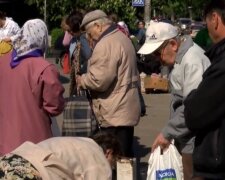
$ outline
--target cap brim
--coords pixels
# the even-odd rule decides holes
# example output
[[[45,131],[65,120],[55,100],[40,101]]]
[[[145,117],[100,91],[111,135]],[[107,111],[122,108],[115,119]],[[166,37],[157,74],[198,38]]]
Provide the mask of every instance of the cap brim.
[[[144,43],[144,44],[139,50],[137,53],[140,54],[145,54],[143,55],[148,54],[150,54],[160,47],[163,43],[164,41],[160,42],[150,43]]]

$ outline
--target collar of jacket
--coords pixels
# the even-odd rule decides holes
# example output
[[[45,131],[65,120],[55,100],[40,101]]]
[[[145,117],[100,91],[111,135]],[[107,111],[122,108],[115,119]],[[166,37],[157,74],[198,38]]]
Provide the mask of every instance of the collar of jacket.
[[[224,53],[225,49],[225,38],[219,42],[211,47],[205,54],[206,54],[206,55],[210,60],[211,61],[212,61],[222,53]]]
[[[182,41],[178,50],[176,57],[175,62],[179,64],[181,63],[183,57],[189,49],[190,47],[194,45],[192,38],[189,36],[183,36],[182,38],[181,36],[181,41]]]
[[[110,33],[117,29],[117,26],[113,24],[111,26],[104,31],[97,41],[95,45],[105,36]]]

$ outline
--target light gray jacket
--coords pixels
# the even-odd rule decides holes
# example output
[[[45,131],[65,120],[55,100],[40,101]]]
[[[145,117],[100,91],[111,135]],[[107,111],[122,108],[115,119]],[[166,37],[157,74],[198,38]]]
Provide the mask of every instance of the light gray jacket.
[[[190,36],[184,36],[184,40],[179,48],[175,61],[175,63],[170,73],[169,77],[172,97],[170,108],[170,118],[167,124],[162,131],[163,134],[166,139],[174,139],[184,143],[188,142],[193,136],[186,126],[184,116],[184,108],[183,101],[185,98],[192,90],[197,88],[202,79],[202,75],[205,70],[209,67],[210,63],[209,59],[204,55],[204,50],[200,48],[197,44],[194,43]]]

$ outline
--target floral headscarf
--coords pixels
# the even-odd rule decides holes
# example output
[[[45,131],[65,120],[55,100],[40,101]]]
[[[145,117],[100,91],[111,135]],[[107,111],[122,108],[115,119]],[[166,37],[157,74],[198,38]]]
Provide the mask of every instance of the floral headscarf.
[[[34,19],[32,20],[28,20],[23,26],[20,31],[15,37],[12,43],[14,48],[12,55],[11,63],[10,64],[12,68],[16,67],[23,60],[29,57],[38,57],[43,56],[44,52],[47,50],[48,44],[48,32],[46,24],[40,19]]]

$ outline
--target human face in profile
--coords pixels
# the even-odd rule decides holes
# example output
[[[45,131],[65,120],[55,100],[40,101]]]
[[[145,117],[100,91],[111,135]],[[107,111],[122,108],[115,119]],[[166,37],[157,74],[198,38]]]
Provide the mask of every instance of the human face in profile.
[[[155,50],[152,54],[154,56],[158,59],[159,59],[162,65],[169,66],[173,66],[175,62],[176,53],[178,46],[178,44],[176,40],[172,39],[168,40],[166,40],[159,48]]]

